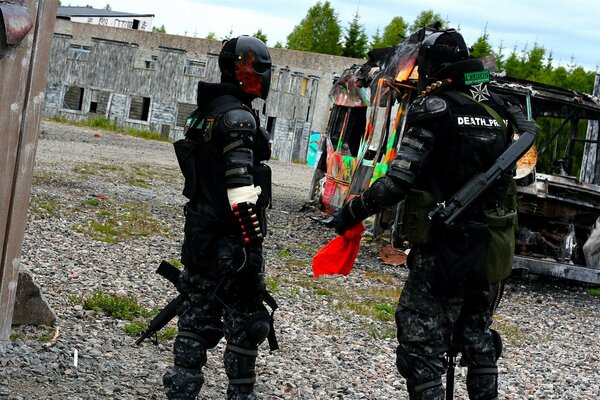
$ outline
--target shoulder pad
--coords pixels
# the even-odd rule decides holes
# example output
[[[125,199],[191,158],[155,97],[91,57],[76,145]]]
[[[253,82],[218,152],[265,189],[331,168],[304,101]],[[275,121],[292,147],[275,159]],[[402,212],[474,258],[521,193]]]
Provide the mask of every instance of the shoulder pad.
[[[408,118],[412,120],[419,120],[423,119],[434,118],[446,112],[448,108],[447,103],[443,98],[433,95],[428,96],[423,96],[416,99],[411,105],[408,114]]]
[[[231,129],[240,130],[251,131],[255,131],[257,127],[255,118],[248,110],[240,108],[236,108],[228,111],[223,114],[221,119],[223,128],[227,130]]]

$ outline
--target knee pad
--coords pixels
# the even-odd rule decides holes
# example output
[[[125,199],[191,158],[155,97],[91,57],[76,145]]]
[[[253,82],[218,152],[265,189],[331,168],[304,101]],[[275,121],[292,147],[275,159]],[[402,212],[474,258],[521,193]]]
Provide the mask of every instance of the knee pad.
[[[443,385],[441,379],[435,379],[430,381],[415,385],[409,387],[409,393],[412,395],[411,400],[414,398],[416,400],[441,400],[445,398],[445,394]]]
[[[269,313],[265,310],[259,310],[251,315],[248,319],[246,323],[245,328],[247,334],[248,340],[254,344],[259,345],[266,339],[270,331],[271,327],[271,317]]]
[[[256,345],[252,346],[247,343],[239,345],[228,343],[225,350],[224,359],[225,369],[231,385],[253,385],[255,382],[255,368],[256,358],[258,354],[258,348]]]
[[[469,398],[473,400],[492,400],[497,399],[498,393],[497,383],[498,371],[496,366],[482,366],[478,367],[469,367],[467,371],[466,385]]]
[[[199,370],[182,368],[184,367],[175,366],[167,370],[163,377],[163,385],[167,399],[178,400],[187,399],[191,400],[195,399],[200,391],[204,381],[203,373]]]
[[[503,345],[501,336],[496,330],[492,329],[490,329],[492,335],[493,345],[495,349],[496,355],[495,353],[496,358],[496,362],[499,359],[502,353],[503,349]]]
[[[399,346],[396,349],[396,364],[398,371],[402,377],[408,380],[412,364],[409,354]]]
[[[200,343],[207,349],[215,348],[223,336],[223,333],[221,329],[216,329],[208,326],[201,329],[195,331],[185,330],[180,329],[178,333],[178,337],[183,337]]]
[[[182,333],[190,333],[188,332],[180,332],[175,340],[173,348],[174,362],[175,366],[185,368],[185,369],[200,370],[205,365],[207,360],[206,353],[207,349],[203,343],[196,339],[191,338],[187,336],[183,336]]]

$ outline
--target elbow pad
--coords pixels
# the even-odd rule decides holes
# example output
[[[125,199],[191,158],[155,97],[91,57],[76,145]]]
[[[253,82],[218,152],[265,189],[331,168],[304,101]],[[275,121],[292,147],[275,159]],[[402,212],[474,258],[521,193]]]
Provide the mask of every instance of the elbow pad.
[[[434,137],[433,133],[421,127],[416,126],[409,128],[402,140],[398,154],[391,164],[388,175],[410,186],[415,182],[416,178],[420,173],[434,145]]]
[[[253,115],[245,109],[234,109],[223,114],[221,121],[221,129],[223,140],[223,155],[225,166],[225,175],[226,183],[228,188],[253,185],[253,179],[250,173],[250,169],[253,164],[253,144],[257,126]]]
[[[385,176],[375,181],[368,190],[364,192],[361,196],[366,209],[372,214],[380,212],[385,208],[392,206],[403,199],[408,188],[402,186],[404,182]]]

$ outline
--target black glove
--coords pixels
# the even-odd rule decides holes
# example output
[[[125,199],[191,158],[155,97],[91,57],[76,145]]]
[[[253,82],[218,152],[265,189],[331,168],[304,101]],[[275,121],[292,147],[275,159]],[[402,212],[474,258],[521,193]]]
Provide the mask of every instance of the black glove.
[[[506,110],[510,120],[515,127],[518,133],[529,132],[535,135],[537,132],[537,126],[535,120],[528,120],[522,111],[521,108],[515,105],[512,105]]]
[[[334,213],[331,223],[335,229],[336,233],[342,236],[346,230],[362,221],[371,214],[367,209],[361,197],[357,197],[346,203],[343,207],[337,209]]]
[[[235,217],[237,218],[241,228],[243,241],[244,246],[256,246],[260,247],[263,241],[263,236],[260,227],[260,225],[256,211],[256,205],[248,202],[234,203],[232,207]]]

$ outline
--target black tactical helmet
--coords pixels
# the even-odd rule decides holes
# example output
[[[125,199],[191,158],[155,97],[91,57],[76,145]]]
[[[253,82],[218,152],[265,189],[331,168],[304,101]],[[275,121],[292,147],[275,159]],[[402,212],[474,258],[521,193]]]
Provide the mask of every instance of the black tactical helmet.
[[[240,85],[241,89],[249,95],[266,99],[269,91],[271,78],[271,58],[267,46],[260,40],[256,38],[244,35],[230,40],[225,43],[219,55],[219,66],[221,73],[221,82],[231,82]]]
[[[453,63],[470,58],[469,50],[461,34],[452,29],[432,33],[425,37],[420,47],[417,61],[419,76],[419,90],[434,82],[448,76],[440,76],[439,73]]]

